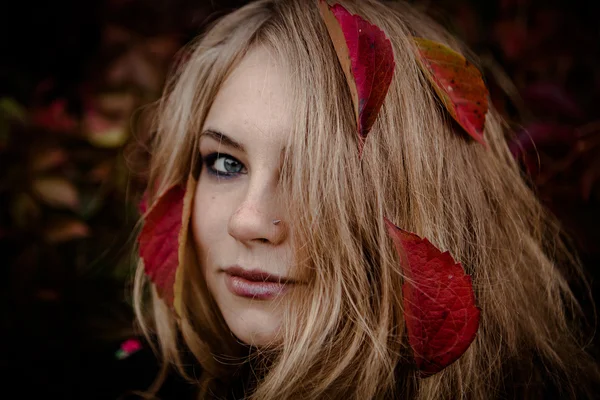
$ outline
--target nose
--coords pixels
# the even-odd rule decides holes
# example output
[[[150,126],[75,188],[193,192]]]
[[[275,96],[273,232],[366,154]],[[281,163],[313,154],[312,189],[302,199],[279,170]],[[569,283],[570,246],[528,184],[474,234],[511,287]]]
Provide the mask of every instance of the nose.
[[[267,183],[263,184],[250,182],[239,205],[230,217],[228,225],[228,233],[237,240],[248,245],[260,243],[267,243],[273,245],[277,245],[282,243],[286,240],[288,227],[284,217],[280,211],[281,207],[278,203],[277,186]],[[274,221],[280,221],[275,224]]]

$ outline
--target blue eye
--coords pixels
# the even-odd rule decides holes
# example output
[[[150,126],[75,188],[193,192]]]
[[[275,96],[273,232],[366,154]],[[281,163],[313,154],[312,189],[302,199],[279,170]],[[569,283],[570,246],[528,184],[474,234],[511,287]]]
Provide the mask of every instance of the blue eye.
[[[206,168],[208,173],[220,177],[232,177],[241,174],[245,174],[246,172],[245,166],[239,161],[229,155],[221,153],[212,153],[203,158],[203,162]]]

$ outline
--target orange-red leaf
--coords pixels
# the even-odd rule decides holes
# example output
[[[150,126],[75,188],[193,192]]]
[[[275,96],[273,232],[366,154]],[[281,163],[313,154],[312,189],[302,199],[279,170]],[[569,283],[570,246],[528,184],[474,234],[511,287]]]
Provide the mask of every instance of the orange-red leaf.
[[[480,71],[460,54],[446,46],[430,40],[421,38],[414,38],[418,50],[417,59],[430,82],[447,110],[469,135],[479,142],[485,145],[484,136],[484,128],[485,120],[488,109],[488,92]]]
[[[44,238],[51,243],[60,243],[76,239],[84,238],[90,236],[90,230],[88,226],[82,222],[72,218],[67,218],[63,219],[60,219],[54,222],[44,230]]]
[[[180,298],[182,275],[180,266],[184,257],[187,233],[191,211],[191,205],[194,191],[195,181],[191,175],[188,180],[187,188],[177,185],[172,186],[156,200],[146,214],[143,228],[138,238],[140,256],[144,264],[145,271],[155,286],[159,295],[179,313],[181,309]]]
[[[44,148],[36,149],[32,157],[30,167],[32,171],[37,172],[41,172],[49,170],[57,167],[63,164],[68,160],[69,156],[66,151],[62,148],[58,147],[46,147]]]
[[[319,8],[322,16],[334,45],[340,63],[347,79],[354,105],[359,137],[359,155],[362,155],[363,146],[367,136],[375,121],[390,86],[394,72],[395,64],[391,42],[380,28],[366,21],[359,16],[349,13],[345,8],[338,4],[330,6],[323,0],[319,0]]]
[[[405,282],[403,286],[403,298],[405,317],[409,340],[417,367],[423,376],[429,376],[438,372],[458,359],[468,348],[474,339],[479,326],[480,310],[475,304],[475,299],[470,275],[466,275],[460,263],[456,263],[448,251],[443,253],[428,241],[412,233],[402,230],[386,219],[385,221],[390,235],[402,260]]]

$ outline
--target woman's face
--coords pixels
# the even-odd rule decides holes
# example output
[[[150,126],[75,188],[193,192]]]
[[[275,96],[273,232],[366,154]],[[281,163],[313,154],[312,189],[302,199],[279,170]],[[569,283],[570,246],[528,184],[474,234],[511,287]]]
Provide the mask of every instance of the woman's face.
[[[289,227],[284,206],[279,203],[278,186],[283,149],[291,127],[291,115],[289,94],[285,92],[287,75],[264,48],[250,51],[224,83],[214,101],[203,127],[199,146],[203,164],[196,191],[192,216],[192,230],[197,253],[207,285],[229,327],[235,336],[246,344],[262,346],[276,339],[287,294],[302,283],[294,280],[289,274],[292,258]]]

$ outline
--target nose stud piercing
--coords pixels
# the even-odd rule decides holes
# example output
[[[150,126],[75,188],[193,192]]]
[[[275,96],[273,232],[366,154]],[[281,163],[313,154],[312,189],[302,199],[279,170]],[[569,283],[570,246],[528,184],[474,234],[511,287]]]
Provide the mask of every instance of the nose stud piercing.
[[[275,225],[279,224],[281,221],[282,220],[274,220],[271,222]]]

